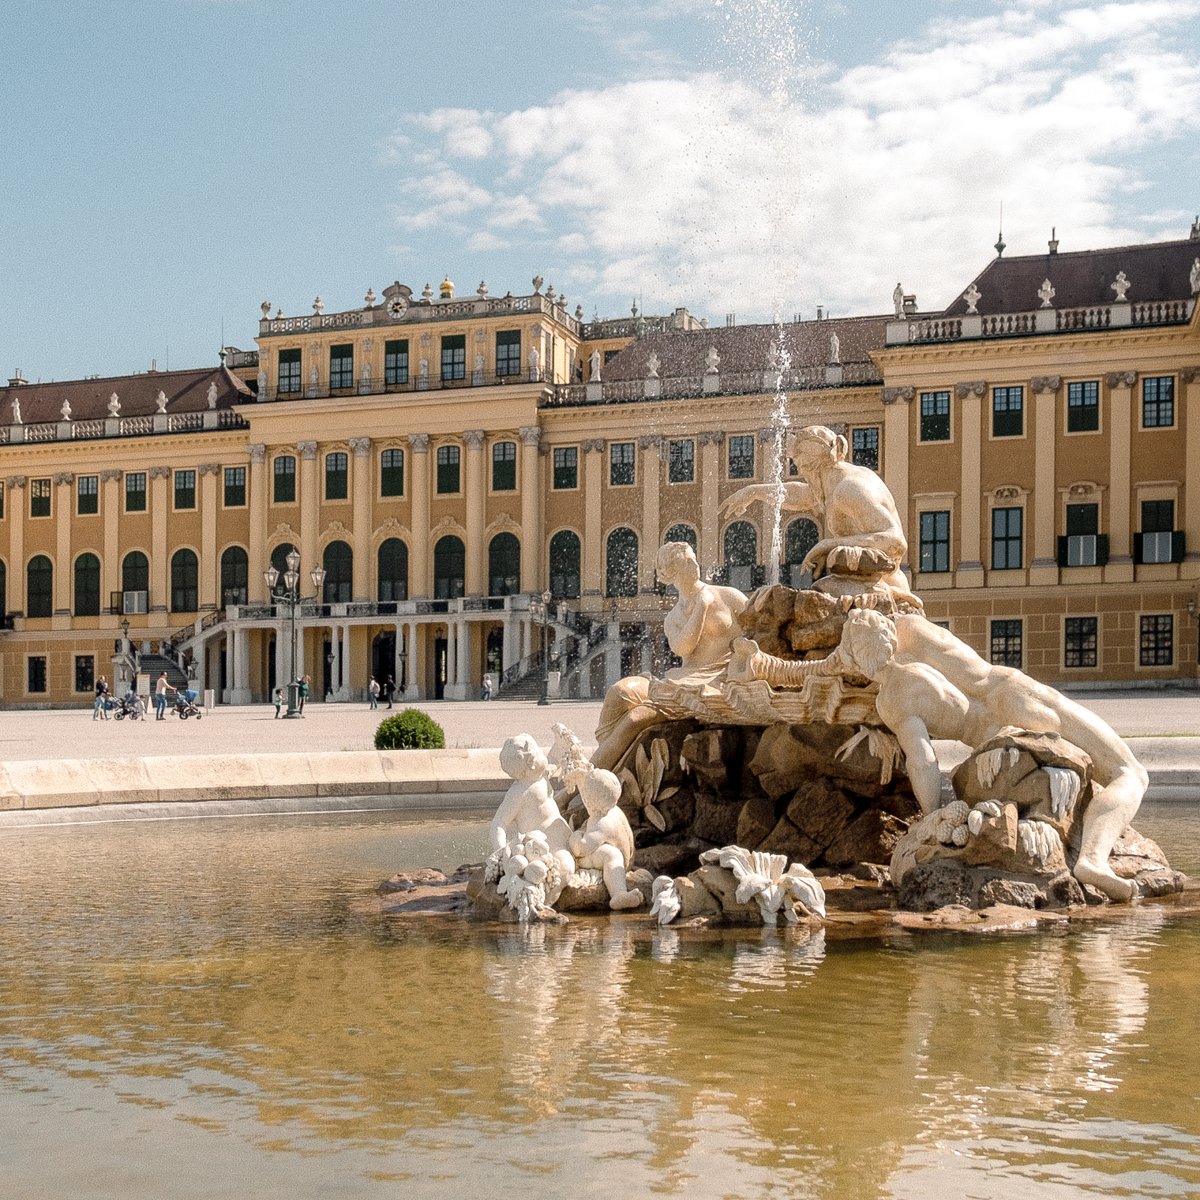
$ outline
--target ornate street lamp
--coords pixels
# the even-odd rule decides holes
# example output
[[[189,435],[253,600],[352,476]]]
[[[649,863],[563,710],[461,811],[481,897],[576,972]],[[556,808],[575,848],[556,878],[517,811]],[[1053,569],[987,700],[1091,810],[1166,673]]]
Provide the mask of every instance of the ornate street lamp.
[[[314,596],[303,597],[299,595],[301,555],[294,548],[285,556],[287,570],[282,574],[282,586],[279,586],[281,577],[279,571],[272,565],[263,574],[270,596],[274,603],[288,606],[290,618],[290,677],[287,686],[287,710],[283,716],[290,718],[301,716],[298,705],[299,681],[302,672],[297,669],[297,643],[296,612],[298,607],[318,599],[322,592],[326,571],[317,565],[311,569],[310,576],[314,590]]]
[[[548,590],[539,595],[534,594],[532,598],[535,616],[540,608],[541,622],[541,644],[543,659],[543,675],[541,696],[538,702],[539,706],[544,706],[550,703],[548,694],[549,672],[549,655],[548,622],[549,608],[554,595]]]

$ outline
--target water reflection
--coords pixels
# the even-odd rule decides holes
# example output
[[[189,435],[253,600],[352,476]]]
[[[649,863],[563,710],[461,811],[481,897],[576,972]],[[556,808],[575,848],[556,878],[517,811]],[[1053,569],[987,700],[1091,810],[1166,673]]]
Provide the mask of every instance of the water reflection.
[[[997,939],[829,943],[822,930],[691,931],[603,921],[523,929],[404,923],[368,912],[372,885],[399,866],[477,857],[483,827],[419,825],[374,817],[0,832],[9,878],[0,906],[6,954],[0,967],[0,1112],[13,1195],[69,1195],[81,1135],[114,1196],[191,1195],[176,1177],[183,1162],[198,1180],[228,1177],[231,1195],[324,1195],[369,1196],[409,1179],[429,1195],[457,1195],[482,1181],[535,1195],[612,1194],[619,1189],[730,1194],[1063,1196],[1178,1193],[1200,1185],[1200,1050],[1192,986],[1198,931],[1149,905],[1125,922]],[[166,1139],[141,1155],[138,1180],[126,1179],[131,1141]]]

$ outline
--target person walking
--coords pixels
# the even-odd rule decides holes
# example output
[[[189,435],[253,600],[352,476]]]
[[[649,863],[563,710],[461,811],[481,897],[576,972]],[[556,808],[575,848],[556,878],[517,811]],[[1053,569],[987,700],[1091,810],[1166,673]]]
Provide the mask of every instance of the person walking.
[[[275,719],[280,719],[282,706],[284,698],[284,692],[282,686],[278,686],[274,689],[273,700],[275,711]]]
[[[109,688],[105,676],[101,675],[95,685],[95,697],[93,713],[93,720],[100,718],[109,720],[107,709],[108,704]]]
[[[380,692],[380,686],[377,680],[372,676],[369,681],[368,688],[369,710],[378,710],[378,700]]]
[[[165,720],[165,712],[167,700],[167,693],[177,691],[169,683],[165,669],[156,682],[155,694],[156,720],[160,721]]]
[[[393,677],[390,674],[387,678],[383,688],[383,693],[386,700],[386,707],[392,710],[395,686]]]
[[[489,673],[485,673],[482,680],[481,699],[485,701],[489,701],[493,699],[494,685],[493,676]]]
[[[302,716],[306,700],[309,694],[310,684],[310,676],[304,675],[298,679],[298,711]]]

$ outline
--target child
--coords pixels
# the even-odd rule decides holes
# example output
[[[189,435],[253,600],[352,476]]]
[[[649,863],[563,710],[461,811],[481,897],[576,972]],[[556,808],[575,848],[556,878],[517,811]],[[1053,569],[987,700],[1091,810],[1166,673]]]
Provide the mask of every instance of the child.
[[[282,687],[276,687],[273,696],[273,701],[275,709],[275,719],[279,719],[281,715],[281,709],[283,702],[284,695]]]

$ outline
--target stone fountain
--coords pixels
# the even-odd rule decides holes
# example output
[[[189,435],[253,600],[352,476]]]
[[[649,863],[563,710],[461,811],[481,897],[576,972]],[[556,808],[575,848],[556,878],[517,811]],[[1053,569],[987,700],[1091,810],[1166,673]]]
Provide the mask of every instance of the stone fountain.
[[[808,590],[775,584],[749,595],[704,581],[690,545],[669,542],[657,553],[657,575],[679,593],[663,629],[681,665],[660,678],[633,676],[617,682],[606,695],[591,756],[563,727],[548,757],[526,735],[508,739],[500,761],[512,784],[492,824],[492,855],[467,886],[475,913],[522,921],[557,919],[563,911],[644,911],[659,923],[818,921],[826,916],[827,886],[850,876],[856,907],[972,913],[995,905],[1051,911],[1182,891],[1184,882],[1155,845],[1130,828],[1148,785],[1148,776],[1119,735],[1084,707],[1015,669],[988,663],[946,629],[929,621],[900,568],[908,548],[893,498],[876,472],[848,461],[845,439],[822,425],[791,430],[788,449],[799,476],[780,485],[749,485],[725,500],[724,512],[737,516],[757,502],[808,515],[824,533],[802,564],[816,580]],[[943,772],[935,742],[960,742],[970,752],[952,773]]]

